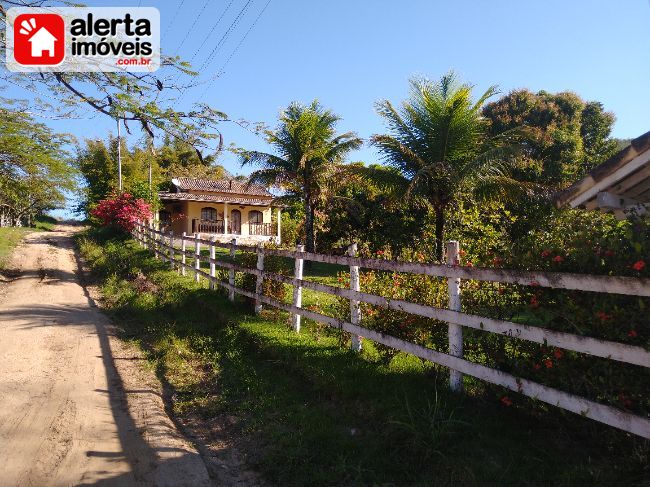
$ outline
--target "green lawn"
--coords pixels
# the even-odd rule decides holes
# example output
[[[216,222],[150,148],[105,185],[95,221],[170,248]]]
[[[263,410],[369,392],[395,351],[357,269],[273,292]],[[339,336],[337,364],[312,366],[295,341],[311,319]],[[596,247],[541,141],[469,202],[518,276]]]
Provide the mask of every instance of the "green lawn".
[[[141,345],[161,378],[175,389],[173,411],[182,416],[198,414],[209,422],[215,418],[230,418],[226,433],[251,455],[250,461],[271,484],[283,485],[642,485],[650,480],[648,443],[578,416],[549,407],[503,406],[495,397],[485,394],[480,381],[466,380],[467,394],[461,397],[448,392],[447,370],[401,353],[388,365],[381,363],[368,342],[360,356],[341,346],[338,333],[306,320],[300,335],[289,330],[286,313],[268,310],[260,317],[253,316],[245,299],[230,303],[222,292],[208,291],[206,285],[178,275],[131,242],[98,243],[82,237],[78,244],[101,282],[107,311],[124,327],[123,336]],[[338,270],[316,268],[311,278],[333,279]],[[149,277],[148,284],[132,277],[142,272]]]

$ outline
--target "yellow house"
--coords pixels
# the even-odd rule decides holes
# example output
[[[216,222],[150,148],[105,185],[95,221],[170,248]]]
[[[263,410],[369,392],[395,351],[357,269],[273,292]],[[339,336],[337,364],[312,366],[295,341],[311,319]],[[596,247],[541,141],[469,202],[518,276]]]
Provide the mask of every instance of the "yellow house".
[[[229,241],[236,237],[240,243],[279,242],[281,234],[281,205],[272,204],[275,197],[265,188],[259,185],[249,185],[245,182],[233,179],[211,180],[182,177],[172,179],[174,190],[170,192],[160,192],[159,196],[163,206],[157,215],[162,229],[180,236],[184,231],[188,234],[216,235],[218,241]]]

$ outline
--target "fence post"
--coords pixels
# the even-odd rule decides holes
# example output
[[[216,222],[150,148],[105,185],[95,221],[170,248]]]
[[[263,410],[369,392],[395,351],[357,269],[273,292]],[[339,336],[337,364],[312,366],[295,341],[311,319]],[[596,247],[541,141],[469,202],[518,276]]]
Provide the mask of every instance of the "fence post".
[[[200,249],[201,245],[199,241],[199,235],[198,233],[194,233],[195,249],[195,260],[194,264],[195,272],[195,282],[199,282],[200,280],[200,276],[199,272],[200,268]]]
[[[154,258],[158,259],[158,254],[157,235],[155,226],[155,222],[152,221],[151,224],[152,245],[154,256]]]
[[[147,228],[145,224],[145,221],[143,220],[140,227],[140,235],[142,239],[142,244],[144,249],[148,249],[147,230]]]
[[[300,308],[302,301],[302,286],[295,284],[293,291],[293,306]],[[294,278],[302,280],[303,276],[303,258],[295,257]],[[292,326],[294,331],[299,332],[301,323],[301,315],[292,312]],[[304,245],[296,245],[296,252],[304,252]]]
[[[186,232],[182,232],[181,241],[181,254],[182,252],[181,259],[181,275],[184,276],[186,275]]]
[[[209,286],[213,291],[216,287],[216,283],[215,285],[214,279],[216,276],[216,265],[214,261],[216,258],[216,235],[211,235],[210,254],[210,274],[211,278]]]
[[[355,325],[359,325],[361,320],[361,309],[359,301],[350,299],[350,305],[351,323]],[[350,289],[353,291],[360,291],[360,284],[359,267],[351,265],[349,268],[350,274]],[[360,352],[362,348],[362,337],[353,334],[351,347],[353,351]],[[347,255],[351,257],[356,257],[357,251],[357,243],[352,243],[347,250]]]
[[[451,356],[463,357],[463,331],[461,325],[453,324],[448,324],[448,331],[449,352]],[[455,311],[461,311],[461,301],[460,278],[447,278],[449,299],[448,300],[449,309]],[[456,266],[460,264],[459,245],[459,241],[449,241],[447,244],[446,261],[448,266]],[[458,371],[450,369],[450,387],[453,392],[462,392],[463,388],[463,375]]]
[[[169,253],[170,265],[171,269],[175,269],[175,255],[174,242],[174,238],[173,231],[169,231],[169,245],[170,243]]]
[[[257,314],[261,313],[262,309],[262,303],[260,297],[263,292],[263,278],[262,274],[258,274],[256,281],[256,290],[255,313]],[[259,243],[257,247],[257,265],[256,267],[258,271],[263,272],[264,268],[264,259],[263,244]]]
[[[237,239],[233,238],[231,241],[230,254],[231,260],[233,264],[236,255],[236,251]],[[230,286],[235,286],[235,273],[234,269],[229,269],[229,279],[228,281]],[[229,290],[229,300],[234,302],[235,298],[235,293],[232,287]]]

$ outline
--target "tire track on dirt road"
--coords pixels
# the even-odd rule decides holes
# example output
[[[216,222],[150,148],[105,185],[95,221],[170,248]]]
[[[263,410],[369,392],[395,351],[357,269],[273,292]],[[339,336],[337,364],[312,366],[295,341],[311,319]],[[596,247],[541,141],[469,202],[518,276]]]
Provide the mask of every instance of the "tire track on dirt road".
[[[12,282],[1,284],[0,299],[0,484],[4,485],[210,485],[211,481],[201,458],[194,447],[179,434],[164,410],[159,384],[153,375],[145,372],[132,357],[135,353],[114,337],[111,324],[97,308],[79,283],[72,239],[76,227],[58,226],[54,232],[30,234],[16,251],[13,262],[17,269]]]

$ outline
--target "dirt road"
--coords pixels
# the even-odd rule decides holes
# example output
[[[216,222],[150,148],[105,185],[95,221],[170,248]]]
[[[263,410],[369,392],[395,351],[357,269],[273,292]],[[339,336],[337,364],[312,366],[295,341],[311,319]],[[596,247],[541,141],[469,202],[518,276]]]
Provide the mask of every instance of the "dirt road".
[[[31,234],[16,252],[13,265],[21,271],[13,282],[0,285],[0,484],[4,486],[79,485],[211,485],[205,465],[195,449],[183,439],[165,413],[158,382],[140,366],[141,357],[112,336],[110,324],[79,283],[72,239],[73,227],[58,227],[56,232]]]

